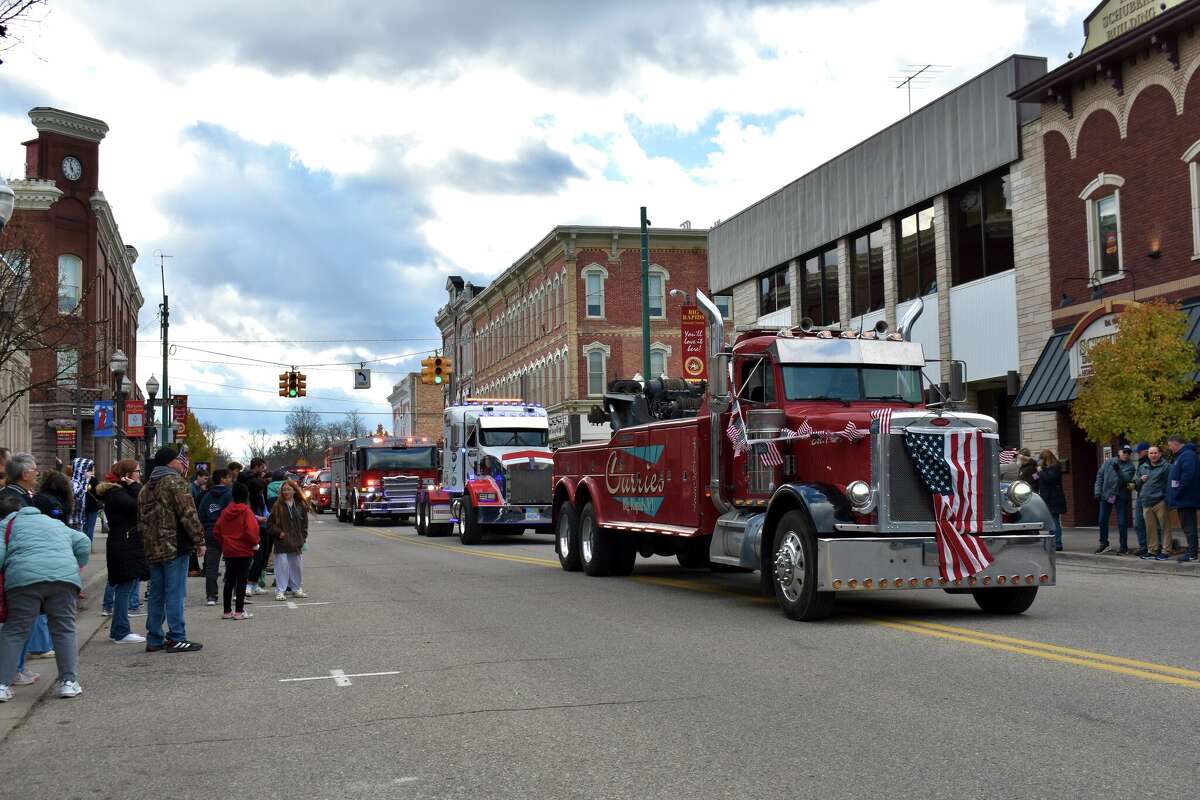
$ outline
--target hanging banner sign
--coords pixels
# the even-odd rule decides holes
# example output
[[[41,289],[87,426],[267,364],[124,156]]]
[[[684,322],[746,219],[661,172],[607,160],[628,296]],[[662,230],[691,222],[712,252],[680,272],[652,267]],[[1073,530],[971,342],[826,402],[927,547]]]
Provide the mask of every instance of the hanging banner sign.
[[[94,402],[93,412],[94,438],[110,438],[114,436],[114,402],[110,400],[103,400]]]
[[[187,416],[188,412],[187,403],[187,395],[174,395],[172,401],[173,420],[177,428],[177,432],[176,436],[177,440],[182,439],[187,436]]]
[[[125,435],[130,438],[143,438],[145,434],[144,421],[144,403],[141,401],[127,401],[124,405],[124,426]]]
[[[697,306],[685,304],[682,308],[681,321],[681,346],[684,379],[691,381],[697,381],[706,379],[706,332],[707,322],[704,315]]]
[[[76,429],[56,429],[56,447],[71,448],[76,446]]]

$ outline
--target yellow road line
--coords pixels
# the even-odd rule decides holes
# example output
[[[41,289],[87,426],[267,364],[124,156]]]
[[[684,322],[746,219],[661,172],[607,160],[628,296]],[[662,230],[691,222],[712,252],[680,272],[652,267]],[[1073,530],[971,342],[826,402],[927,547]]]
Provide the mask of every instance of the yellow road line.
[[[1091,651],[1039,642],[925,621],[893,618],[865,618],[868,622],[894,630],[969,644],[1016,654],[1190,688],[1200,689],[1200,671],[1109,655]],[[372,535],[409,544],[439,549],[461,554],[546,567],[559,567],[558,561],[444,544],[371,530],[364,530]],[[633,580],[643,583],[737,598],[760,604],[775,604],[773,599],[681,579],[645,575],[633,576]]]
[[[1111,672],[1133,677],[1191,688],[1200,689],[1200,681],[1184,678],[1143,669],[1136,669],[1102,661],[1096,658],[1086,658],[1059,654],[1035,647],[1013,645],[977,636],[971,636],[948,632],[917,625],[880,619],[868,619],[871,623],[896,630],[966,643],[988,648],[1104,671]],[[1150,665],[1156,669],[1162,669],[1161,665]]]

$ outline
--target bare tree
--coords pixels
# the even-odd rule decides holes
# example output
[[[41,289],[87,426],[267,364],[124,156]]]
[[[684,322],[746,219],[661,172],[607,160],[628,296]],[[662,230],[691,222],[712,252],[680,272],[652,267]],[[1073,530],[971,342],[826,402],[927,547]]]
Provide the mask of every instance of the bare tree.
[[[0,0],[0,52],[4,52],[22,43],[21,30],[39,22],[44,18],[44,14],[35,13],[39,8],[47,5],[47,0]]]
[[[285,432],[298,457],[302,457],[309,463],[319,462],[320,458],[323,428],[320,415],[306,406],[301,406],[288,414],[285,423]]]
[[[331,447],[336,443],[348,438],[347,429],[346,425],[341,422],[329,422],[324,425],[321,434],[321,445],[323,450]]]
[[[368,435],[369,430],[365,421],[362,417],[355,409],[345,414],[345,425],[346,435],[349,439]]]
[[[260,428],[250,432],[248,444],[249,460],[267,457],[272,445],[272,438],[268,431]]]

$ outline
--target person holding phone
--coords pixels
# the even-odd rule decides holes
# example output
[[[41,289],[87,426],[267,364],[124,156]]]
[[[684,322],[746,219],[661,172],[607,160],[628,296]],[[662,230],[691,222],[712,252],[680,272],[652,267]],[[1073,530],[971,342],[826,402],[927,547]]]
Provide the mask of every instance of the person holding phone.
[[[109,533],[106,554],[109,581],[113,588],[112,618],[109,635],[112,642],[124,644],[144,643],[146,638],[131,631],[129,620],[130,606],[136,595],[138,581],[149,579],[149,570],[138,530],[137,499],[142,487],[140,466],[136,460],[126,459],[116,463],[103,481],[97,485],[96,491],[109,522]]]

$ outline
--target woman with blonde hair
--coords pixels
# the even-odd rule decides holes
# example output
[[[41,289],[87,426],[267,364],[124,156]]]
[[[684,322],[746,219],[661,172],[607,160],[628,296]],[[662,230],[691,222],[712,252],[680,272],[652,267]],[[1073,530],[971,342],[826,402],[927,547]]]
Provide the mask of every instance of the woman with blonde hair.
[[[1034,474],[1034,485],[1037,492],[1045,502],[1054,522],[1056,551],[1063,551],[1061,517],[1066,510],[1066,501],[1062,483],[1062,465],[1050,449],[1044,449],[1039,456],[1037,470]]]
[[[286,480],[280,487],[278,497],[269,515],[268,524],[275,542],[274,547],[275,558],[274,563],[277,601],[285,600],[288,593],[297,598],[304,598],[308,596],[302,589],[302,554],[308,535],[308,516],[313,508],[294,480]]]

